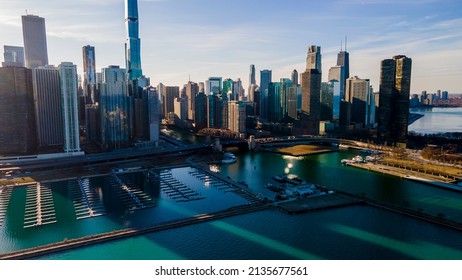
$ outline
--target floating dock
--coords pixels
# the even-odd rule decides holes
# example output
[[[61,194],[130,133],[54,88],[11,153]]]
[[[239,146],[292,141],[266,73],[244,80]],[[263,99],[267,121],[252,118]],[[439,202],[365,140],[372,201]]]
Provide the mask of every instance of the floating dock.
[[[9,187],[3,186],[1,187],[0,188],[0,227],[2,226],[6,216],[7,210],[9,203],[11,195],[12,189],[12,187]]]
[[[105,215],[106,211],[102,201],[100,197],[95,190],[90,187],[90,178],[80,178],[67,182],[70,189],[72,196],[73,203],[77,219],[82,219],[95,217]]]
[[[54,223],[56,223],[56,216],[53,198],[51,189],[47,186],[38,183],[34,186],[27,187],[26,200],[24,222],[24,228],[39,226]]]
[[[130,174],[124,173],[119,174],[113,174],[109,178],[109,182],[111,187],[119,197],[126,208],[130,210],[137,210],[156,206],[156,201],[138,187],[130,178]]]

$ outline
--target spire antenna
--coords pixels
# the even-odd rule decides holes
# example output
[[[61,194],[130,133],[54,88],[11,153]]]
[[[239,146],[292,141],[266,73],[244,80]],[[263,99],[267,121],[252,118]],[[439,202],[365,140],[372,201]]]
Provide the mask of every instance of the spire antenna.
[[[343,40],[341,40],[341,51],[343,51]]]
[[[345,51],[347,51],[347,36],[345,36]]]

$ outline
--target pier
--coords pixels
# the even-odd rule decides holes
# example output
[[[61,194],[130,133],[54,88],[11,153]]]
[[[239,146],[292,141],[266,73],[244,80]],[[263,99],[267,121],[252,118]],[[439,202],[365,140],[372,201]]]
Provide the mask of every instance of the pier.
[[[152,198],[137,187],[135,183],[129,178],[129,174],[125,173],[117,174],[114,173],[109,177],[110,185],[119,197],[128,210],[135,210],[142,209],[148,207],[153,207],[157,204]]]
[[[102,201],[95,191],[95,190],[90,188],[90,178],[79,178],[76,180],[70,181],[68,184],[70,189],[77,219],[82,219],[95,217],[100,216],[106,214],[106,211]]]
[[[24,222],[24,228],[26,228],[54,223],[56,223],[56,215],[55,211],[53,198],[52,193],[49,187],[37,183],[36,185],[27,188],[26,200]]]
[[[0,186],[0,227],[2,226],[5,218],[11,195],[12,189],[11,187],[2,186],[1,188]]]
[[[168,196],[176,202],[187,202],[195,200],[200,200],[205,198],[197,192],[175,178],[173,176],[170,169],[166,170],[160,170],[159,175],[153,170],[149,170],[148,172],[150,176],[149,178],[151,184],[159,185],[161,190]]]

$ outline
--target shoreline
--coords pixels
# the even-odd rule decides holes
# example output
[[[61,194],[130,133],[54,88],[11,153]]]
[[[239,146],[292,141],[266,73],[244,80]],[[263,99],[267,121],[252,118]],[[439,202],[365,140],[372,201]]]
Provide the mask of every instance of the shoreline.
[[[366,170],[389,175],[413,181],[446,189],[459,192],[462,192],[462,186],[460,186],[442,181],[441,180],[437,180],[436,176],[432,175],[395,167],[374,163],[349,163],[346,165]]]

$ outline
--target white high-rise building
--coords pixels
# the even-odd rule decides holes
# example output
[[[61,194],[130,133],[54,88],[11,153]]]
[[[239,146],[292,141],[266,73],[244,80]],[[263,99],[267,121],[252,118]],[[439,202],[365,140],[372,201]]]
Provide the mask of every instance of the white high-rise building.
[[[64,138],[64,151],[68,153],[80,152],[79,122],[78,82],[77,69],[76,65],[70,62],[63,62],[58,66],[61,86],[61,96],[63,120]]]

